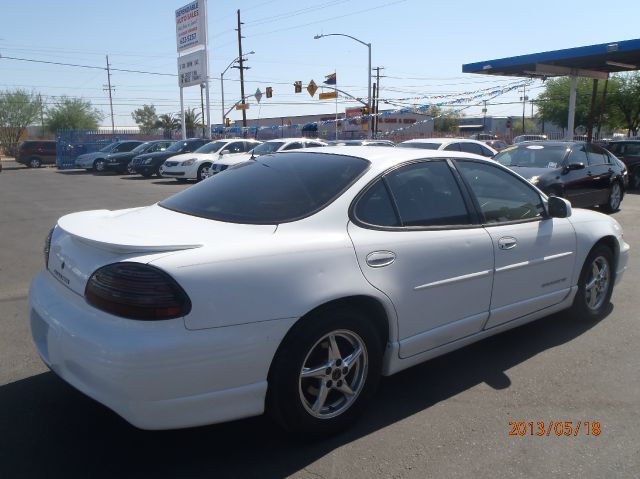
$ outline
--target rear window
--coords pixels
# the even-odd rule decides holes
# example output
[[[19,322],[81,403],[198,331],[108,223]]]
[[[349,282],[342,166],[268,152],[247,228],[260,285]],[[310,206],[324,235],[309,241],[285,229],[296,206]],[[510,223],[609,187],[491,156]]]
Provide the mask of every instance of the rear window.
[[[569,146],[561,145],[548,146],[537,144],[528,144],[508,148],[497,154],[493,159],[505,166],[512,167],[551,168],[560,168],[566,155],[570,148]]]
[[[409,148],[416,148],[423,149],[436,150],[440,147],[440,143],[417,142],[413,142],[411,143],[401,143],[397,145],[398,147]]]
[[[182,213],[219,221],[250,224],[275,224],[292,221],[308,216],[323,208],[341,194],[367,169],[369,162],[361,158],[333,154],[294,152],[262,156],[232,167],[161,202],[160,206]]]

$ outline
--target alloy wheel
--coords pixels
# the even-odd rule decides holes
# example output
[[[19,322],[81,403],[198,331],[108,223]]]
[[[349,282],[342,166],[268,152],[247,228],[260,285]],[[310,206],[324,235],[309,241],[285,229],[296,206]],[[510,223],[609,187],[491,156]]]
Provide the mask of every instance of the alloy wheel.
[[[611,279],[610,266],[608,260],[603,256],[597,256],[592,263],[585,284],[585,299],[587,308],[593,311],[599,310],[602,306],[607,297],[609,286]]]
[[[612,211],[616,211],[620,206],[622,194],[621,189],[619,183],[612,183],[610,194],[609,203],[609,207]]]

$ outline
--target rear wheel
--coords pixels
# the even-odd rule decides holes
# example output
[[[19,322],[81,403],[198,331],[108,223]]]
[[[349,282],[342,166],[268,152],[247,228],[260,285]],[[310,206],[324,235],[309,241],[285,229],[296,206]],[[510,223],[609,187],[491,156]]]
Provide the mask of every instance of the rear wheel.
[[[602,318],[607,312],[615,278],[613,268],[613,254],[610,248],[604,245],[598,245],[589,254],[583,266],[578,283],[578,290],[571,309],[573,316],[581,320],[596,320]]]
[[[600,205],[603,209],[609,212],[614,212],[618,210],[620,206],[622,199],[622,189],[619,182],[615,180],[615,182],[611,184],[609,195],[607,203]]]
[[[380,336],[370,320],[358,311],[347,309],[332,309],[302,320],[287,337],[276,355],[269,374],[269,390],[267,396],[268,411],[285,429],[309,437],[324,436],[335,433],[347,427],[357,419],[372,396],[379,381],[382,357],[382,348]]]
[[[42,163],[40,159],[41,158],[33,157],[29,160],[28,166],[31,168],[40,168],[42,164]]]

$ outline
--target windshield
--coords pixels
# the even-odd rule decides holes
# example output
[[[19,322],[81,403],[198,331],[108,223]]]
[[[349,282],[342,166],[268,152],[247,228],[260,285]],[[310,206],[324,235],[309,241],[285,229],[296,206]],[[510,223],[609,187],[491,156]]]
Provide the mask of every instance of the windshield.
[[[257,146],[249,152],[256,156],[258,156],[270,153],[276,152],[285,142],[266,142]]]
[[[132,150],[132,153],[142,153],[147,150],[146,149],[152,145],[152,142],[144,142]]]
[[[414,142],[410,143],[401,143],[396,146],[407,148],[418,148],[422,149],[437,150],[441,144],[439,143],[417,142]]]
[[[218,141],[214,142],[211,142],[206,144],[195,150],[195,153],[213,153],[218,151],[222,148],[227,144],[226,142]]]
[[[102,152],[110,152],[119,144],[118,142],[114,142],[105,146],[98,151]]]
[[[254,161],[241,163],[224,171],[161,202],[160,206],[182,213],[219,221],[249,224],[275,224],[296,220],[307,216],[323,208],[349,187],[368,166],[369,162],[361,158],[330,154],[294,152],[264,156]]]
[[[186,147],[186,142],[182,141],[178,141],[174,143],[164,151],[173,152],[180,152],[185,145]]]
[[[505,149],[496,155],[493,159],[505,166],[518,167],[545,168],[559,168],[564,160],[565,155],[568,150],[567,146],[562,145],[548,146],[534,144],[532,145],[524,145]]]

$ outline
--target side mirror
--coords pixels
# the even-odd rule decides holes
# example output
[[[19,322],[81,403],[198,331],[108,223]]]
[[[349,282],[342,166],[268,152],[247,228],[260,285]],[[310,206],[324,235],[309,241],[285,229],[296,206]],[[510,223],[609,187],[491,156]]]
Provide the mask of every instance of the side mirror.
[[[230,152],[227,150],[222,150],[219,152],[219,156],[222,156],[227,154]]]
[[[572,208],[571,203],[567,200],[563,198],[555,196],[550,196],[548,199],[548,212],[551,217],[556,218],[569,218],[572,214]]]
[[[570,163],[570,164],[566,166],[566,170],[569,171],[584,169],[585,168],[585,164],[581,162],[578,162],[574,163]]]

